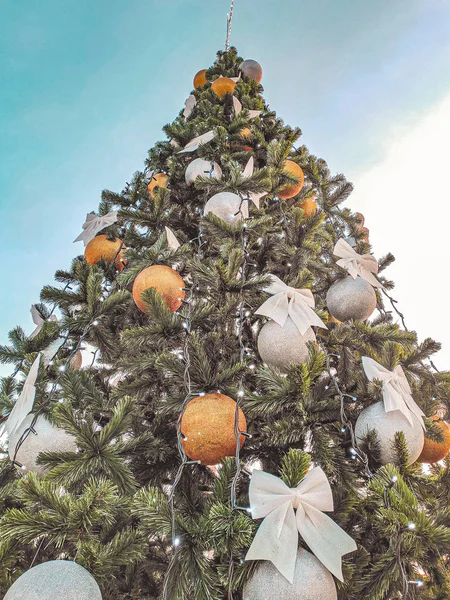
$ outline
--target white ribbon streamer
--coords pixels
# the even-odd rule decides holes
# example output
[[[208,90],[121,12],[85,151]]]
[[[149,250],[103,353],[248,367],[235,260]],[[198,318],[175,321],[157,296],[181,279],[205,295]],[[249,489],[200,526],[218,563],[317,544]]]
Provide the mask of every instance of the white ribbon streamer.
[[[173,250],[177,250],[180,246],[181,245],[174,234],[171,229],[166,226],[165,229],[168,245],[169,248]]]
[[[185,121],[188,119],[197,103],[195,96],[191,94],[187,99],[185,102],[185,108],[183,112],[183,115],[185,119]]]
[[[0,437],[5,431],[9,437],[18,429],[28,414],[32,411],[34,403],[36,391],[35,385],[39,369],[41,353],[39,353],[32,365],[23,386],[22,391],[11,412],[8,418],[4,424],[0,432]]]
[[[248,192],[248,196],[254,204],[259,210],[260,206],[260,202],[261,198],[268,194],[265,192],[257,193],[255,192]],[[249,178],[253,175],[254,169],[254,160],[251,156],[244,169],[242,174],[244,178]]]
[[[400,411],[406,418],[411,425],[413,426],[412,413],[418,418],[424,430],[426,429],[423,419],[425,414],[415,402],[411,394],[411,390],[407,379],[401,366],[397,365],[391,372],[371,358],[364,356],[362,359],[363,368],[369,380],[378,380],[382,381],[382,387],[385,412]]]
[[[82,227],[84,231],[74,240],[74,242],[83,241],[85,246],[95,237],[98,232],[116,222],[118,213],[117,210],[102,216],[99,216],[94,213],[87,214],[86,220]]]
[[[180,151],[176,154],[184,153],[193,152],[197,150],[200,146],[210,142],[216,135],[216,131],[210,131],[197,137],[196,137],[186,144],[183,150]]]
[[[35,305],[32,305],[30,310],[32,317],[32,319],[36,327],[29,337],[29,339],[33,339],[39,334],[42,329],[45,322],[57,322],[58,320],[55,315],[51,315],[48,319],[44,319],[40,314]]]
[[[315,326],[327,329],[327,327],[314,311],[315,301],[311,290],[305,289],[296,289],[287,285],[276,276],[270,275],[274,282],[263,290],[272,295],[255,313],[269,317],[283,327],[289,315],[299,331],[302,335],[307,331],[309,327]]]
[[[369,254],[359,255],[343,238],[339,239],[334,248],[333,253],[341,259],[337,261],[337,264],[347,270],[354,280],[359,275],[367,281],[373,286],[379,288],[383,288],[382,284],[374,277],[373,273],[378,273],[378,263],[375,257]]]
[[[330,518],[321,511],[333,511],[333,499],[330,485],[324,472],[320,467],[314,467],[304,478],[296,488],[290,488],[280,479],[263,471],[253,470],[249,492],[252,518],[256,519],[264,518],[247,553],[245,560],[269,560],[289,582],[293,583],[298,544],[298,534],[300,534],[313,553],[334,576],[343,582],[341,559],[344,555],[357,549],[355,541]]]

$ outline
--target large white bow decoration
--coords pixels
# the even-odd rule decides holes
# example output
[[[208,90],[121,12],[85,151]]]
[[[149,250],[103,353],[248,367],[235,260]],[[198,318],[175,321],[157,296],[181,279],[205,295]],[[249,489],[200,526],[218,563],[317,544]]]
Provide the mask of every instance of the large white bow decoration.
[[[269,560],[289,582],[293,583],[298,544],[299,533],[314,554],[334,576],[343,581],[341,560],[342,556],[357,549],[355,541],[330,518],[321,511],[333,511],[333,499],[330,485],[324,472],[320,467],[314,467],[304,478],[296,488],[289,488],[281,479],[262,471],[253,470],[249,493],[252,517],[255,519],[264,518],[246,556],[246,560]]]
[[[30,334],[29,339],[32,339],[38,335],[42,329],[44,324],[46,321],[51,322],[55,322],[59,321],[55,315],[51,315],[48,319],[44,319],[40,314],[35,305],[32,305],[30,310],[32,317],[33,322],[36,326],[35,330]]]
[[[183,153],[193,152],[197,150],[201,146],[205,144],[210,142],[216,135],[216,131],[210,131],[197,137],[196,137],[186,144],[182,150],[178,152],[178,154]]]
[[[341,259],[337,261],[337,264],[347,270],[354,280],[359,275],[367,281],[374,287],[383,288],[382,284],[374,277],[373,273],[378,273],[378,263],[375,257],[369,254],[359,255],[343,238],[339,239],[334,248],[333,253]]]
[[[263,290],[272,295],[255,313],[269,317],[283,327],[288,317],[289,315],[299,331],[302,335],[312,326],[328,328],[314,311],[315,301],[311,290],[305,289],[298,289],[288,286],[276,276],[270,275],[273,282]]]
[[[84,231],[74,240],[74,242],[83,241],[85,246],[94,238],[99,231],[113,224],[117,221],[118,211],[114,211],[102,216],[99,216],[94,213],[87,214],[86,220],[82,227]]]
[[[392,372],[369,357],[362,357],[362,362],[364,370],[369,380],[378,380],[382,381],[383,400],[384,404],[385,412],[400,411],[406,418],[411,425],[413,426],[412,413],[418,418],[424,430],[426,428],[423,419],[425,414],[415,402],[411,394],[411,390],[407,379],[401,366],[397,365]]]
[[[39,353],[32,365],[23,386],[22,391],[5,423],[3,425],[0,431],[0,436],[6,432],[9,437],[16,431],[28,414],[32,411],[34,403],[36,391],[35,385],[38,374],[41,355],[41,353]]]

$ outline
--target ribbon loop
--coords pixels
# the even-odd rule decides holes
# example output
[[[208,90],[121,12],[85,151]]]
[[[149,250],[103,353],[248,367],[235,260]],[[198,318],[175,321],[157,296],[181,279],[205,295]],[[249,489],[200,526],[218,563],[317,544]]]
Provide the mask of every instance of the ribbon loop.
[[[342,581],[342,572],[341,559],[343,555],[356,550],[357,546],[353,539],[322,511],[333,511],[333,501],[331,488],[324,472],[320,467],[314,467],[304,478],[296,488],[289,489],[281,479],[261,471],[253,471],[249,492],[251,508],[253,518],[264,518],[246,556],[246,560],[269,560],[289,582],[293,583],[298,542],[299,533],[311,550],[330,572]]]
[[[382,387],[384,407],[386,412],[400,411],[405,417],[411,425],[413,424],[412,413],[418,418],[423,429],[426,430],[423,418],[425,414],[415,402],[412,396],[410,387],[404,372],[401,366],[397,365],[392,372],[371,358],[364,356],[362,360],[363,367],[366,375],[370,381],[374,380],[378,380],[382,381]]]
[[[83,241],[85,246],[94,238],[99,231],[115,223],[118,217],[118,211],[114,211],[102,216],[99,216],[94,213],[87,214],[86,220],[82,227],[83,231],[73,242]]]
[[[271,275],[272,283],[263,290],[272,295],[270,298],[259,307],[255,314],[263,315],[269,317],[283,327],[289,315],[293,321],[297,328],[302,335],[312,326],[327,328],[326,326],[314,311],[315,301],[311,290],[305,289],[298,289],[288,286],[276,276]]]
[[[336,244],[333,251],[334,255],[341,258],[337,262],[337,264],[346,270],[355,280],[358,275],[370,283],[374,287],[383,288],[382,284],[372,275],[378,273],[378,263],[375,257],[369,254],[359,255],[344,239],[340,238]]]

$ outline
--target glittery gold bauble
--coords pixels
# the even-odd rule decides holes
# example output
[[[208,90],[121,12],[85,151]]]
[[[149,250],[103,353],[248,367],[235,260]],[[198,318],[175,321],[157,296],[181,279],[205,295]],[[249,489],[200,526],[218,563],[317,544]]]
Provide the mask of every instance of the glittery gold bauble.
[[[314,198],[310,197],[309,197],[298,203],[298,206],[302,208],[306,217],[309,217],[316,213],[318,208]]]
[[[151,180],[148,186],[148,191],[151,197],[154,198],[157,190],[157,188],[166,188],[169,178],[167,174],[163,173],[159,173],[154,175],[153,175]]]
[[[314,555],[301,548],[297,552],[293,584],[291,584],[270,561],[262,561],[249,580],[245,583],[243,593],[243,600],[337,600],[337,591],[332,575]]]
[[[91,574],[82,566],[71,560],[56,560],[42,563],[24,572],[13,584],[6,593],[4,600],[102,600],[102,595],[99,586]]]
[[[75,370],[80,370],[82,366],[83,358],[81,350],[79,349],[70,360],[70,367]]]
[[[16,455],[16,461],[24,466],[22,468],[18,467],[22,473],[34,472],[38,475],[44,475],[50,470],[43,465],[38,465],[36,461],[40,453],[47,452],[76,452],[77,449],[76,438],[65,430],[54,425],[43,416],[41,414],[37,419],[33,427],[35,434],[31,431],[24,440],[19,449]],[[35,415],[31,412],[24,420],[20,426],[11,435],[9,441],[9,455],[13,460],[17,445],[26,430],[30,428]]]
[[[261,65],[256,61],[251,59],[247,59],[242,62],[240,66],[240,70],[242,71],[243,75],[252,79],[259,83],[262,82],[263,72]]]
[[[115,266],[119,271],[123,270],[126,261],[123,257],[123,250],[125,249],[122,241],[117,238],[113,241],[107,239],[107,236],[102,234],[95,237],[88,243],[85,249],[85,258],[89,264],[93,265],[102,260],[111,263],[114,261]]]
[[[446,458],[446,457],[450,451],[450,426],[445,421],[441,420],[436,416],[432,417],[432,419],[437,422],[438,427],[442,430],[443,438],[444,438],[442,442],[436,442],[429,438],[425,437],[423,449],[418,459],[419,462],[432,464],[440,461]]]
[[[212,83],[211,88],[218,97],[221,98],[227,94],[232,94],[237,84],[232,79],[225,77],[220,77]]]
[[[289,316],[283,326],[270,319],[261,329],[259,333],[257,342],[258,350],[262,360],[267,364],[278,368],[283,371],[292,363],[299,364],[304,362],[308,359],[309,353],[307,343],[315,341],[316,337],[312,328],[308,328],[306,332],[302,335],[297,328],[293,320]]]
[[[184,281],[177,271],[167,266],[159,265],[155,265],[146,268],[138,274],[134,282],[132,292],[134,301],[141,311],[147,312],[148,308],[141,296],[142,292],[150,288],[154,288],[163,298],[170,310],[174,312],[180,307],[185,296],[185,291],[181,288],[185,287]]]
[[[239,133],[239,136],[244,139],[249,139],[252,137],[252,133],[250,129],[251,128],[245,127],[247,128],[243,128]]]
[[[327,307],[332,316],[341,321],[353,320],[362,321],[366,320],[375,310],[377,301],[375,292],[371,284],[359,276],[355,280],[350,276],[337,281],[329,288],[326,298]]]
[[[198,88],[204,86],[207,82],[206,76],[207,70],[208,69],[202,69],[196,74],[194,78],[193,83],[194,88]]]
[[[292,198],[298,194],[303,187],[304,183],[304,174],[302,168],[295,162],[290,160],[286,160],[284,170],[286,173],[297,178],[299,182],[296,184],[288,184],[284,186],[280,193],[279,191],[277,196],[281,199],[288,199]]]
[[[385,412],[384,402],[378,402],[371,405],[362,411],[357,420],[355,428],[355,433],[358,444],[364,445],[362,441],[372,429],[376,432],[380,451],[380,460],[383,465],[390,463],[396,464],[397,460],[395,449],[395,436],[397,432],[402,432],[404,435],[408,453],[408,465],[413,464],[419,457],[423,448],[424,442],[424,433],[420,420],[411,412],[412,426],[404,414],[399,411]]]
[[[196,397],[188,403],[181,422],[181,432],[184,438],[182,442],[187,456],[192,460],[200,460],[203,465],[213,465],[218,463],[227,456],[234,456],[236,449],[235,420],[236,402],[227,396],[219,393],[209,393],[203,396]],[[246,432],[246,421],[243,411],[239,408],[238,424],[241,432]],[[240,443],[242,448],[245,440],[245,436],[240,436]]]

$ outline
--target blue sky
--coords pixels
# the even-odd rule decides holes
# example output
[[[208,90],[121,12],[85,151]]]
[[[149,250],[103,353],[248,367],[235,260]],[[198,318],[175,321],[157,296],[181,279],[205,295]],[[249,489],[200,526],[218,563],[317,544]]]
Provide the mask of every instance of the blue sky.
[[[51,282],[55,269],[68,267],[71,258],[82,251],[82,244],[72,244],[88,211],[96,209],[102,188],[120,190],[132,173],[141,167],[148,149],[162,136],[161,127],[176,116],[190,92],[193,74],[213,63],[216,50],[223,46],[229,0],[42,0],[35,2],[1,0],[0,47],[0,233],[3,255],[0,303],[0,344],[5,342],[7,331],[18,323],[31,333],[30,303],[38,301],[41,286]],[[333,171],[343,172],[356,182],[388,159],[387,142],[405,134],[450,94],[450,4],[444,0],[277,0],[236,0],[232,42],[244,58],[255,58],[263,65],[265,96],[271,107],[288,123],[302,127],[305,142],[314,153],[326,159]],[[402,248],[414,243],[420,232],[403,232]],[[412,205],[398,193],[394,201],[406,211]],[[377,230],[369,225],[374,239],[384,237],[382,224]],[[434,153],[437,149],[418,145],[417,153]],[[366,208],[375,220],[374,199]],[[383,240],[383,251],[391,248]]]

